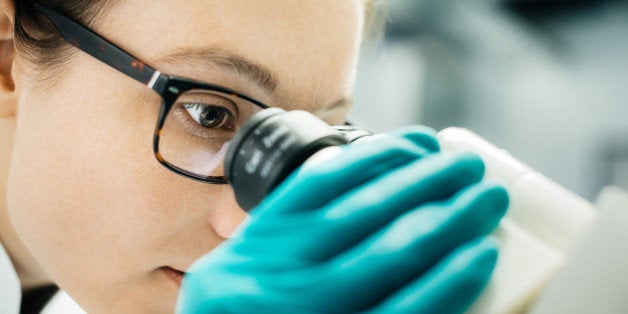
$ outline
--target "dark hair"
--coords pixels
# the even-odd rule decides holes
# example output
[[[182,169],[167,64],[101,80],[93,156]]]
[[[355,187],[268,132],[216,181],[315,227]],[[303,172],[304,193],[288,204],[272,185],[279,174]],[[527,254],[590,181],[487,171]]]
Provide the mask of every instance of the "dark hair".
[[[46,70],[45,76],[54,76],[56,71],[71,57],[72,51],[55,27],[35,8],[33,0],[15,0],[14,37],[16,48],[23,55],[27,61],[36,66]],[[51,7],[84,25],[91,26],[96,24],[96,15],[110,0],[75,0],[71,1],[63,0],[48,0],[38,2]]]

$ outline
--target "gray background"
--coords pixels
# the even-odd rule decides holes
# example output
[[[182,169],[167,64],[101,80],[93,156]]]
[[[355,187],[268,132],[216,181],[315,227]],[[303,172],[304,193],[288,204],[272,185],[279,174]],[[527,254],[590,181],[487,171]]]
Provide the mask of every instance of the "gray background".
[[[608,0],[550,1],[534,0],[388,0],[384,4],[388,23],[383,39],[365,45],[359,66],[352,121],[379,132],[410,124],[425,124],[438,130],[450,126],[466,127],[491,141],[554,180],[592,201],[602,186],[614,183],[628,190],[628,33],[628,1]]]

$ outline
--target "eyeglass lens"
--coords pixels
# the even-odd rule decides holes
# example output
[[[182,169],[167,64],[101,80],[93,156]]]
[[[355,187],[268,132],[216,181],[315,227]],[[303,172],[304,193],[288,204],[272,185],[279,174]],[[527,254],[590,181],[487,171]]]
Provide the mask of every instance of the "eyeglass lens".
[[[160,134],[158,146],[160,154],[168,164],[192,176],[202,179],[210,177],[224,177],[224,158],[229,142],[244,123],[250,119],[253,114],[263,109],[258,106],[245,100],[226,94],[211,90],[194,89],[180,94],[167,115]]]

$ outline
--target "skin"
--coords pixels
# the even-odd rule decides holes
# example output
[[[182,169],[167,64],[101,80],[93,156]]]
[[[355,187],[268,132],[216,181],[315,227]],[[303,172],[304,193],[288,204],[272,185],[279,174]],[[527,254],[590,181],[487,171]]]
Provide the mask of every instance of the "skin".
[[[21,51],[15,51],[12,39],[13,1],[0,0],[0,84],[0,236],[16,267],[24,290],[53,282],[65,290],[90,313],[173,312],[179,288],[159,267],[168,266],[184,271],[197,259],[220,244],[247,215],[236,204],[229,185],[209,185],[184,178],[162,167],[152,155],[152,136],[160,101],[152,91],[82,52],[76,52],[52,82],[39,80],[43,72],[26,61]],[[287,109],[303,109],[317,113],[331,123],[341,123],[347,113],[362,29],[363,5],[359,0],[304,0],[281,4],[273,0],[239,1],[175,0],[159,1],[136,0],[116,2],[100,15],[94,30],[163,72],[220,84],[248,94],[266,103]],[[189,48],[225,50],[266,68],[276,76],[277,87],[273,90],[265,89],[236,73],[206,61],[168,56]]]

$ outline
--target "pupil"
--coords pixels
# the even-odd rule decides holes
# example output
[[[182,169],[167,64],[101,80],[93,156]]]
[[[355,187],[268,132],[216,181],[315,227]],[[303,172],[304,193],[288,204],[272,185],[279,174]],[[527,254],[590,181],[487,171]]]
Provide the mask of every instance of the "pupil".
[[[220,111],[215,108],[207,108],[202,112],[200,117],[201,123],[203,126],[208,127],[214,127],[220,124],[224,119],[224,112]]]

